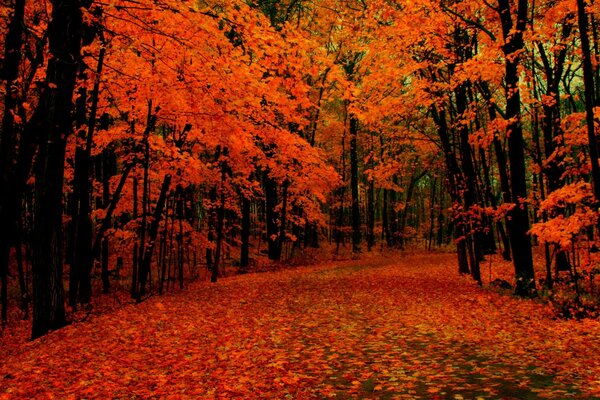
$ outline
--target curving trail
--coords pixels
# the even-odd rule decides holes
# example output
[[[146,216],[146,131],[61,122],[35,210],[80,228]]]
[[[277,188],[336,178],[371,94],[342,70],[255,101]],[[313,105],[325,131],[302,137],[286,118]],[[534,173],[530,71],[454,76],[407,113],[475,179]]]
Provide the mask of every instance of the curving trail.
[[[0,398],[92,398],[107,399],[186,398],[299,399],[339,398],[428,399],[537,399],[600,398],[600,322],[554,321],[547,306],[481,289],[456,275],[453,254],[397,254],[389,256],[224,279],[215,285],[200,283],[181,293],[159,297],[65,328],[29,344],[0,361]]]

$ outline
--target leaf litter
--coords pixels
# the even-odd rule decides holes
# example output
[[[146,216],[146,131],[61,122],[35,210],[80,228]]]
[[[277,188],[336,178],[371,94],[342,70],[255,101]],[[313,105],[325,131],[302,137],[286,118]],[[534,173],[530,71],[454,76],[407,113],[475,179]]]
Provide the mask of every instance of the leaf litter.
[[[156,298],[67,327],[35,341],[24,344],[19,351],[8,352],[0,365],[0,399],[33,398],[88,399],[191,398],[248,398],[298,399],[339,398],[426,399],[567,399],[600,398],[600,322],[589,320],[555,320],[548,306],[532,300],[523,300],[480,288],[467,279],[457,279],[453,254],[404,254],[326,263],[317,266],[227,278],[214,285],[199,283],[182,292]]]

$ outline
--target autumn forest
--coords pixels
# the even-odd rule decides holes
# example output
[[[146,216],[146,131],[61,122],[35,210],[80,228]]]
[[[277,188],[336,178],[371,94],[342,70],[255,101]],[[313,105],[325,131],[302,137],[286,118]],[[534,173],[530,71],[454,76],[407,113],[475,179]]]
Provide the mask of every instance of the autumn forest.
[[[600,4],[587,0],[0,0],[0,398],[393,398],[472,399],[600,398]]]

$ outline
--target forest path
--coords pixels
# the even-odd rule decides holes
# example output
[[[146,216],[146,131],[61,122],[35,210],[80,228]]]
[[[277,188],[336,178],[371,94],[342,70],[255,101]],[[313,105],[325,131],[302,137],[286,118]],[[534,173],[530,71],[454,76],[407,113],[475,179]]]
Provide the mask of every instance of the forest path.
[[[545,398],[592,398],[600,386],[600,324],[596,322],[553,321],[546,306],[481,289],[467,280],[456,276],[454,254],[397,255],[228,278],[214,284],[200,283],[181,293],[151,298],[143,303],[67,327],[26,345],[20,352],[0,361],[0,398],[100,398],[104,399],[189,398],[305,399],[314,398],[429,398],[433,399],[504,398],[524,399]]]

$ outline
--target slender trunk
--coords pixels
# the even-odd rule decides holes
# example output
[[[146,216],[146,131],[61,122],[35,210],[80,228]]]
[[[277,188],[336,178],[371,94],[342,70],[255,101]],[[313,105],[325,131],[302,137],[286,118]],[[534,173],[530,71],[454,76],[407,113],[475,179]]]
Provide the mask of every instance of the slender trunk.
[[[381,239],[381,243],[382,249],[384,244],[387,244],[388,248],[390,245],[390,231],[389,226],[388,195],[389,192],[388,189],[383,189],[382,194],[382,211],[381,209],[382,217],[382,226]]]
[[[168,280],[170,277],[170,268],[169,271],[169,275],[167,275],[167,266],[166,262],[167,244],[168,231],[169,219],[169,209],[173,207],[175,202],[173,198],[167,200],[164,220],[165,220],[163,229],[160,240],[159,249],[159,253],[158,260],[160,268],[160,272],[158,277],[159,283],[159,295],[163,295],[165,280],[167,280],[167,291],[168,289]],[[173,222],[174,219],[174,209],[171,213],[171,218]],[[170,252],[172,252],[172,246],[170,246]]]
[[[433,118],[437,126],[438,134],[440,138],[445,158],[445,162],[448,175],[448,190],[452,204],[452,209],[459,208],[460,200],[458,192],[459,187],[463,186],[458,180],[462,179],[462,174],[460,170],[456,156],[451,146],[448,127],[445,110],[437,110],[437,107],[433,106],[432,111]],[[468,261],[466,241],[465,239],[466,233],[463,221],[455,216],[456,222],[454,231],[457,251],[458,268],[459,274],[470,274]]]
[[[344,224],[345,193],[346,187],[346,134],[347,110],[348,106],[346,101],[345,103],[344,130],[341,142],[341,152],[340,156],[341,166],[341,181],[342,183],[336,191],[336,194],[339,198],[338,213],[337,213],[335,237],[336,237],[336,254],[339,254],[340,247],[344,238],[343,228]]]
[[[367,234],[368,232],[367,239],[368,250],[370,253],[375,242],[375,236],[374,232],[375,224],[375,196],[374,177],[370,176],[369,182],[367,200],[368,229]]]
[[[72,219],[74,227],[72,233],[74,246],[69,281],[69,304],[75,309],[77,300],[84,305],[91,301],[91,272],[94,258],[91,250],[92,244],[91,197],[91,178],[90,174],[91,162],[91,154],[93,142],[93,136],[95,132],[99,95],[100,77],[103,67],[105,51],[104,46],[100,52],[92,95],[92,104],[89,115],[87,133],[84,129],[79,133],[80,139],[85,139],[85,143],[76,149],[75,164],[75,172],[73,182],[73,210]],[[86,107],[86,95],[81,95],[78,107],[79,118],[78,125],[85,123]]]
[[[464,177],[462,181],[464,185],[462,194],[465,206],[463,220],[468,233],[467,238],[467,245],[469,253],[471,275],[475,281],[481,284],[480,268],[481,252],[480,247],[478,230],[481,223],[479,216],[474,216],[474,208],[477,204],[477,178],[474,166],[471,148],[469,141],[468,125],[461,121],[458,125],[458,130],[460,142],[460,151],[462,170]],[[461,84],[455,91],[457,110],[459,118],[463,118],[467,110],[467,89],[466,84]]]
[[[131,163],[126,165],[121,173],[121,176],[114,193],[110,202],[105,210],[105,215],[95,235],[95,239],[93,243],[91,252],[94,258],[98,256],[101,249],[101,243],[107,230],[110,228],[113,214],[121,197],[121,194],[129,174],[133,168],[133,163]],[[134,189],[137,196],[137,179],[134,178]]]
[[[222,245],[224,233],[225,202],[225,184],[227,176],[227,162],[222,160],[221,171],[220,198],[217,212],[216,231],[216,244],[214,261],[211,272],[211,282],[217,282],[219,272],[222,249]],[[227,156],[227,150],[225,147],[224,151],[224,155]]]
[[[105,148],[102,153],[102,171],[103,193],[103,206],[106,210],[110,205],[111,200],[110,185],[110,163],[109,159],[111,150]],[[109,271],[108,264],[109,266],[109,240],[107,236],[103,235],[101,245],[101,276],[103,289],[103,293],[109,293],[110,288]]]
[[[400,247],[403,248],[406,242],[405,237],[405,230],[407,225],[407,221],[409,209],[409,205],[412,203],[412,199],[414,194],[415,186],[425,175],[428,171],[422,171],[417,174],[413,174],[410,179],[408,187],[406,193],[405,201],[405,205],[400,216],[399,227],[400,238],[398,242]]]
[[[29,297],[26,276],[26,270],[25,272],[26,265],[24,265],[22,243],[22,229],[19,228],[17,236],[15,240],[16,254],[18,275],[19,286],[20,292],[20,306],[26,318],[28,315],[28,309]]]
[[[146,292],[146,284],[150,270],[152,256],[160,222],[162,215],[171,181],[171,175],[165,175],[156,207],[148,232],[148,243],[143,250],[143,258],[140,266],[139,285],[139,291],[137,294],[137,301],[140,301]]]
[[[279,227],[276,209],[278,202],[278,197],[277,182],[265,172],[264,185],[266,206],[265,211],[266,225],[268,249],[268,256],[270,260],[279,260],[280,256],[280,252],[278,236]]]
[[[209,272],[213,270],[213,251],[212,246],[215,239],[215,229],[217,217],[216,212],[217,193],[217,189],[214,185],[210,191],[209,195],[210,205],[208,211],[208,228],[207,237],[209,245],[206,249],[205,253],[207,268]]]
[[[282,193],[282,202],[281,219],[279,228],[278,245],[278,253],[281,259],[285,241],[285,229],[287,221],[287,207],[288,193],[289,181],[286,180],[283,184]]]
[[[171,285],[172,273],[173,266],[174,262],[174,256],[173,251],[175,244],[175,232],[175,212],[174,208],[171,217],[171,224],[170,231],[171,232],[167,233],[168,219],[165,215],[165,229],[164,233],[165,237],[165,261],[164,263],[167,269],[166,274],[167,286],[167,290],[169,290]],[[173,208],[175,207],[175,204],[172,204]],[[168,234],[168,245],[167,242],[167,236]],[[168,249],[168,258],[167,255],[167,247]]]
[[[358,119],[354,116],[350,115],[350,159],[351,163],[350,167],[351,173],[351,206],[352,228],[352,252],[356,253],[360,252],[361,234],[360,202],[359,195],[359,183],[358,160],[358,147],[357,143],[358,129]]]
[[[137,295],[137,288],[138,266],[138,242],[137,237],[134,240],[133,248],[132,263],[132,270],[131,281],[130,294],[134,299]],[[132,218],[137,224],[138,214],[138,181],[137,177],[133,177],[133,213]]]
[[[179,258],[178,267],[178,277],[180,290],[182,290],[184,286],[184,256],[183,226],[184,210],[184,193],[183,188],[179,185],[177,189],[178,194],[177,197],[177,209],[176,211],[179,224],[179,232],[177,237],[178,243]]]
[[[241,239],[241,243],[240,266],[243,272],[245,271],[249,265],[249,257],[250,235],[250,226],[251,220],[250,216],[251,206],[250,200],[243,195],[241,201],[242,203],[241,208],[242,216]]]
[[[138,260],[138,284],[141,285],[142,279],[142,274],[144,273],[142,265],[144,261],[144,253],[146,246],[146,241],[147,221],[149,210],[149,175],[150,153],[149,141],[150,129],[146,129],[143,135],[144,156],[143,167],[143,183],[141,208],[142,216],[140,231],[140,242]],[[147,127],[151,126],[152,104],[152,100],[148,101]],[[139,299],[141,295],[140,292],[140,288],[137,288],[136,298]],[[146,278],[144,278],[145,283]]]
[[[429,220],[430,226],[428,238],[428,242],[427,247],[428,251],[431,251],[433,243],[434,233],[435,203],[436,195],[437,179],[434,178],[431,185],[430,203],[429,205],[430,209]]]
[[[498,173],[500,180],[500,184],[502,195],[503,203],[507,204],[511,203],[511,199],[510,186],[508,174],[506,156],[497,131],[493,131],[493,147],[498,169]],[[488,111],[490,122],[494,121],[497,116],[495,105],[492,101],[492,96],[488,86],[484,83],[480,83],[480,89],[483,96],[488,103]],[[503,237],[503,259],[509,261],[511,260],[510,240],[505,234]],[[498,225],[499,232],[504,232],[504,228],[499,220]],[[508,224],[508,219],[504,219],[507,226]]]
[[[397,245],[398,221],[397,214],[395,210],[396,205],[397,201],[397,192],[393,189],[389,191],[389,206],[388,204],[389,212],[389,229],[387,235],[388,247],[394,247]],[[393,177],[394,183],[397,183],[397,177]]]

